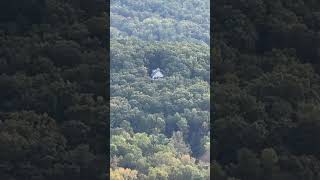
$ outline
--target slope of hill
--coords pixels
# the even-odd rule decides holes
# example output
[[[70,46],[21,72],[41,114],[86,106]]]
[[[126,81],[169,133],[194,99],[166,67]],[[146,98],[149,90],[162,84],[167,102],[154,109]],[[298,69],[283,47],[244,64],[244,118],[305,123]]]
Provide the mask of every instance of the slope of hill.
[[[59,0],[11,0],[0,2],[0,160],[0,179],[21,180],[41,179],[52,180],[89,179],[93,180],[106,179],[105,168],[108,162],[105,156],[107,149],[105,141],[106,137],[108,103],[106,93],[108,89],[106,85],[106,74],[107,58],[105,25],[106,27],[105,2],[76,0],[71,1]]]
[[[320,150],[318,141],[320,129],[319,122],[319,84],[320,80],[319,71],[319,51],[320,44],[319,37],[319,14],[320,6],[319,1],[305,0],[290,1],[284,0],[247,0],[237,1],[215,0],[214,23],[215,28],[214,35],[213,65],[214,79],[214,105],[216,109],[215,119],[213,119],[214,153],[214,166],[213,174],[215,180],[239,179],[244,180],[289,180],[307,179],[314,180],[319,179],[320,166],[319,155]]]
[[[139,179],[209,179],[209,169],[202,163],[198,163],[196,159],[210,150],[209,91],[210,62],[209,37],[209,1],[168,1],[160,0],[148,1],[144,0],[136,1],[116,0],[111,2],[111,124],[112,130],[111,137],[111,153],[112,165],[111,174],[112,178],[128,176]],[[155,81],[150,80],[151,71],[159,67],[163,72],[164,76],[161,80]]]

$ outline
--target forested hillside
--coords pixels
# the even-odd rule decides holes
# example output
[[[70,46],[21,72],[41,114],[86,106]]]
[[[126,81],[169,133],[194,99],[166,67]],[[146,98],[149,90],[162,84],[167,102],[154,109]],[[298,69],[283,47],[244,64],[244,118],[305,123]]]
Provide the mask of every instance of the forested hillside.
[[[320,2],[312,0],[244,0],[240,1],[222,0],[215,0],[214,5],[213,17],[214,23],[214,39],[213,58],[214,86],[213,91],[215,111],[215,117],[212,121],[214,141],[213,150],[214,161],[213,179],[218,180],[315,180],[320,179],[320,148],[319,144],[320,132],[320,96],[319,55],[320,39],[319,33],[320,23]]]
[[[111,34],[111,39],[117,39],[123,37],[136,37],[142,40],[151,41],[190,41],[200,43],[206,42],[205,43],[209,44],[210,38],[209,34],[210,20],[209,16],[210,14],[210,7],[209,0],[200,1],[194,0],[176,0],[172,1],[164,0],[153,0],[149,1],[145,0],[112,0],[110,8],[111,24],[110,28]]]
[[[190,0],[186,1],[146,0],[112,0],[111,5],[111,46],[110,50],[111,66],[110,82],[111,102],[111,179],[168,179],[172,180],[187,179],[209,179],[210,125],[209,111],[210,107],[209,85],[210,77],[209,20],[209,1]],[[155,68],[160,68],[164,74],[164,78],[157,80],[151,80],[150,75]]]
[[[11,0],[0,2],[0,180],[91,180],[106,179],[107,160],[106,155],[107,147],[105,142],[108,124],[107,119],[108,108],[106,78],[107,57],[106,44],[106,32],[107,20],[104,1],[70,0]]]

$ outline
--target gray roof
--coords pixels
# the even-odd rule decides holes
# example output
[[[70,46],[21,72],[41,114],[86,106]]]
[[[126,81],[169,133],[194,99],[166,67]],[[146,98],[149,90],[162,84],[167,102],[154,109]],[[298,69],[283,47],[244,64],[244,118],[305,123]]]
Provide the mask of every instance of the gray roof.
[[[161,73],[160,68],[156,68],[158,69],[152,70],[151,77],[153,79],[161,78],[165,76]]]

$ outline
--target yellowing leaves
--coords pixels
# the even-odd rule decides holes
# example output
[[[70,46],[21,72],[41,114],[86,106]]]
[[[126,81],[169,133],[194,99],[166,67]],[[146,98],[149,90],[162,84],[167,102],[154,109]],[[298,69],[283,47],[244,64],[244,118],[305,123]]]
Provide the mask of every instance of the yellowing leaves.
[[[110,179],[115,180],[136,180],[137,178],[137,174],[139,173],[135,170],[132,170],[128,168],[123,168],[122,167],[115,169],[111,169],[110,174]]]

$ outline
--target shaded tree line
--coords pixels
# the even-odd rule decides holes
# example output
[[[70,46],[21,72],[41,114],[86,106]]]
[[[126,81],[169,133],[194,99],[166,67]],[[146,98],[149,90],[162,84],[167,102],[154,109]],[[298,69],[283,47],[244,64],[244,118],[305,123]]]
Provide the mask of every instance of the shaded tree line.
[[[213,20],[214,20],[214,32],[213,63],[211,67],[214,74],[213,103],[215,107],[214,118],[211,125],[213,130],[213,177],[218,180],[240,179],[244,180],[265,179],[283,180],[288,179],[307,179],[312,180],[319,179],[319,148],[317,144],[319,128],[318,123],[319,103],[319,67],[318,63],[319,33],[319,25],[318,16],[320,5],[318,1],[301,0],[297,1],[284,1],[245,0],[241,1],[215,1]]]
[[[0,154],[1,158],[0,167],[0,177],[4,179],[40,179],[106,179],[107,160],[106,156],[107,146],[105,142],[107,127],[108,98],[106,95],[107,89],[107,76],[106,69],[107,65],[106,36],[107,19],[104,1],[70,0],[48,0],[16,1],[0,1],[0,119]]]

